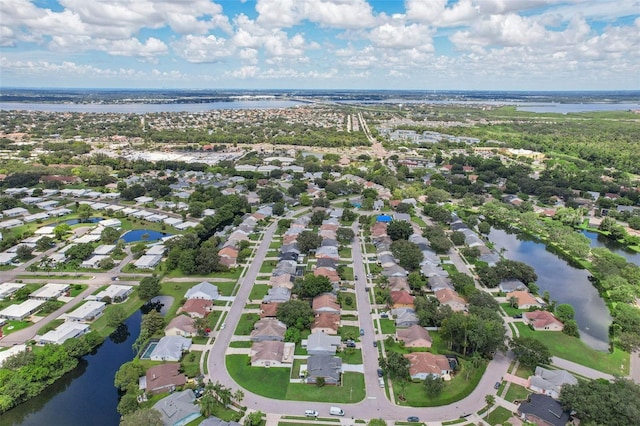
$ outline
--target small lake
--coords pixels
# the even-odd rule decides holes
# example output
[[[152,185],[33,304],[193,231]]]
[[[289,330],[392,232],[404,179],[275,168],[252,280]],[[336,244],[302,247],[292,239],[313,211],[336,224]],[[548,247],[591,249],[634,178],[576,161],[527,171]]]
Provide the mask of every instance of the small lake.
[[[581,337],[586,344],[595,349],[606,351],[609,346],[608,330],[612,320],[608,308],[596,289],[588,279],[590,275],[587,270],[576,268],[555,254],[547,250],[545,245],[522,235],[518,235],[499,229],[492,228],[488,238],[499,252],[504,249],[503,254],[505,258],[523,262],[533,267],[538,277],[536,284],[541,295],[546,289],[550,294],[551,298],[559,304],[566,303],[574,307]]]
[[[71,219],[63,221],[62,223],[65,223],[71,226],[74,225],[82,223],[97,223],[103,220],[104,220],[104,218],[98,217],[90,217],[92,218],[88,218],[81,221],[80,219]]]
[[[582,234],[589,238],[591,243],[591,247],[603,247],[608,249],[612,252],[626,258],[628,262],[630,262],[640,266],[640,253],[629,250],[622,244],[621,244],[616,241],[598,233],[584,230],[583,229]]]
[[[119,238],[123,240],[127,243],[137,242],[140,241],[149,242],[156,241],[168,236],[171,236],[172,234],[152,230],[144,229],[139,229],[137,230],[132,230],[127,232]]]
[[[2,414],[0,424],[7,425],[39,426],[44,425],[69,426],[83,425],[102,426],[115,426],[119,425],[120,415],[116,410],[119,399],[118,391],[113,385],[115,374],[120,366],[134,358],[132,345],[139,334],[142,315],[139,309],[93,353],[83,357],[79,366],[49,387],[40,395]]]

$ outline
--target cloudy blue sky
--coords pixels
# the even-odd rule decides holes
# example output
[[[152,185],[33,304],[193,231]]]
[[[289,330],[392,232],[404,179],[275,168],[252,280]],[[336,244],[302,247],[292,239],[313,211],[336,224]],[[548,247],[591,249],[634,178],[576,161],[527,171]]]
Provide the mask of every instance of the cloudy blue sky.
[[[640,0],[205,0],[0,0],[0,86],[5,87],[206,88],[247,88],[487,90],[579,90],[640,89]]]

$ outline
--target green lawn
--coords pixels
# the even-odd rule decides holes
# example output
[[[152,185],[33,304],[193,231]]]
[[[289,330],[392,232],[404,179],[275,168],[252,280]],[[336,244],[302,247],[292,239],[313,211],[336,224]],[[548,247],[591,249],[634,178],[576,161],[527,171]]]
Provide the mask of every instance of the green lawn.
[[[110,305],[105,308],[105,313],[113,306],[121,306],[125,311],[128,318],[132,314],[142,306],[144,302],[138,298],[137,294],[137,290],[135,286],[133,291],[130,295],[125,302],[114,305]],[[96,330],[105,338],[111,334],[116,328],[107,326],[107,315],[103,315],[93,322],[91,325],[92,330]]]
[[[264,261],[260,268],[259,273],[264,274],[270,274],[275,268],[277,262],[274,260],[267,260],[265,261]]]
[[[250,348],[252,344],[252,342],[250,341],[232,341],[229,343],[229,347],[238,348]]]
[[[348,259],[352,257],[352,253],[351,248],[344,246],[339,249],[339,253],[338,253],[341,258],[345,258]]]
[[[32,325],[33,325],[33,323],[28,321],[9,320],[2,328],[3,330],[3,334],[6,335],[10,334],[28,327]]]
[[[498,407],[492,408],[489,414],[485,419],[490,425],[502,425],[514,415],[510,411],[503,407]]]
[[[521,314],[527,310],[523,310],[515,308],[514,308],[508,303],[503,303],[499,305],[504,309],[504,310],[507,315],[513,317],[514,315]]]
[[[382,332],[382,334],[395,334],[396,332],[396,327],[394,321],[389,319],[379,319]]]
[[[255,323],[259,320],[259,315],[254,313],[246,313],[242,314],[239,322],[234,334],[246,336],[250,335]]]
[[[36,335],[43,335],[47,332],[56,328],[60,325],[66,321],[63,319],[56,319],[52,321],[45,325],[37,331]]]
[[[562,332],[540,331],[533,331],[528,326],[520,322],[517,326],[521,336],[531,336],[544,343],[549,349],[552,355],[610,374],[626,376],[629,371],[629,366],[630,358],[628,353],[616,348],[613,353],[597,351],[589,347],[578,338],[568,336]]]
[[[359,336],[359,328],[355,326],[341,326],[338,331],[339,335],[341,336],[341,340],[351,339],[358,340]]]
[[[207,326],[212,329],[214,328],[218,321],[218,320],[223,312],[221,311],[214,310],[209,313],[206,318]]]
[[[511,383],[507,392],[504,399],[512,403],[515,400],[522,400],[527,398],[530,393],[527,389],[522,386],[512,383]]]
[[[357,303],[356,294],[349,292],[339,292],[339,296],[340,306],[343,310],[357,310]]]
[[[343,382],[342,386],[330,386],[318,387],[313,385],[294,383],[289,383],[285,399],[292,400],[325,402],[348,403],[354,403],[363,400],[365,396],[364,374],[348,372],[343,374],[342,378]]]
[[[70,297],[75,297],[77,296],[84,291],[87,287],[87,285],[81,284],[74,284],[71,286],[70,293]]]
[[[362,364],[362,353],[360,349],[350,348],[344,348],[346,349],[336,354],[341,358],[343,363],[350,364]]]
[[[519,364],[515,374],[518,377],[524,378],[525,379],[533,375],[534,373],[533,369],[530,368],[523,365],[524,364]]]
[[[249,357],[246,355],[228,355],[225,357],[227,370],[231,376],[241,387],[259,395],[277,399],[286,399],[287,389],[289,385],[290,368],[273,368],[251,367],[249,363]]]
[[[236,285],[236,281],[230,281],[226,282],[216,282],[215,284],[218,288],[220,295],[227,296],[231,296],[233,290]]]
[[[451,381],[446,383],[444,390],[435,398],[431,398],[426,395],[422,382],[413,383],[411,382],[407,385],[405,393],[406,401],[400,401],[397,397],[400,387],[394,382],[395,399],[398,405],[421,407],[428,407],[446,405],[461,400],[470,394],[475,388],[482,377],[486,368],[485,362],[479,368],[473,369],[468,361],[460,360],[460,367],[455,376]],[[467,374],[467,367],[472,369]]]
[[[195,285],[200,282],[191,282],[187,283],[179,282],[162,282],[161,287],[160,294],[173,297],[173,301],[171,306],[168,310],[166,316],[167,322],[171,320],[175,315],[179,307],[182,306],[184,296],[187,290]]]
[[[414,216],[412,214],[411,218],[411,221],[421,227],[426,227],[426,224],[424,220],[418,216]]]
[[[180,362],[182,370],[187,377],[194,377],[200,374],[199,364],[202,353],[201,351],[191,351],[187,354],[185,354]]]
[[[250,300],[261,300],[266,295],[268,291],[271,287],[269,285],[265,284],[254,284],[249,297]]]

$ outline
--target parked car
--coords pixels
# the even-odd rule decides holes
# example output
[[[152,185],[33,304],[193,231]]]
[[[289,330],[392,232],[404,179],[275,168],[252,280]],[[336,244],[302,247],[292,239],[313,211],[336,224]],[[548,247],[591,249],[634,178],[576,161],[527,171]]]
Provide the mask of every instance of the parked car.
[[[496,382],[494,385],[494,389],[499,389],[499,388],[501,384],[500,382]]]
[[[358,280],[358,276],[356,274],[355,277],[354,277],[356,281]]]
[[[378,368],[377,371],[378,377],[383,377],[384,373],[382,369],[380,368]]]
[[[351,341],[349,341],[345,343],[345,346],[349,348],[355,348],[356,346],[355,342]]]
[[[407,418],[407,422],[420,422],[419,417],[415,416],[410,416]]]
[[[515,319],[519,319],[523,318],[523,315],[521,314],[517,314],[513,315],[514,320]]]
[[[373,343],[373,347],[377,347],[377,341],[374,340]]]
[[[318,412],[315,410],[305,410],[305,416],[308,417],[316,417],[318,416]]]
[[[360,336],[364,336],[364,329],[361,328],[360,331]]]

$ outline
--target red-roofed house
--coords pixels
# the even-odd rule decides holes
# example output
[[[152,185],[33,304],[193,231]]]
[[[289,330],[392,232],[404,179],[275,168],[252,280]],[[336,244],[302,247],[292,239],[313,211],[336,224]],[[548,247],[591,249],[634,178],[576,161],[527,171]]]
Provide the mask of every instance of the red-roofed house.
[[[212,300],[198,299],[190,299],[185,302],[185,304],[178,310],[178,314],[182,312],[186,313],[193,318],[204,318],[212,310],[213,304]]]
[[[146,373],[146,392],[153,394],[157,394],[170,391],[176,387],[185,385],[187,380],[185,375],[180,372],[180,363],[167,363],[154,366],[149,368]]]
[[[407,291],[391,291],[390,295],[392,302],[392,309],[406,308],[415,309],[414,302],[414,297],[410,295]]]
[[[553,314],[547,311],[534,311],[523,313],[523,317],[528,323],[532,325],[535,330],[558,331],[562,331],[564,326],[562,322],[556,318]]]
[[[218,252],[220,259],[220,263],[228,267],[235,267],[239,251],[235,248],[230,246],[226,246]]]
[[[445,287],[435,291],[435,297],[439,300],[441,304],[445,304],[450,306],[454,312],[458,312],[466,310],[466,304],[465,300],[456,293],[455,290]]]
[[[338,314],[322,312],[315,315],[314,320],[311,326],[311,333],[323,333],[331,335],[335,335],[338,333],[338,329],[340,325],[340,315]]]
[[[410,362],[409,372],[412,379],[423,380],[428,376],[442,377],[450,374],[451,368],[448,359],[443,355],[436,355],[429,352],[414,352],[404,355]]]
[[[518,304],[518,309],[528,309],[532,307],[537,307],[541,308],[542,306],[540,302],[532,295],[527,291],[514,291],[506,294],[507,301],[509,301],[512,297],[516,299]]]

